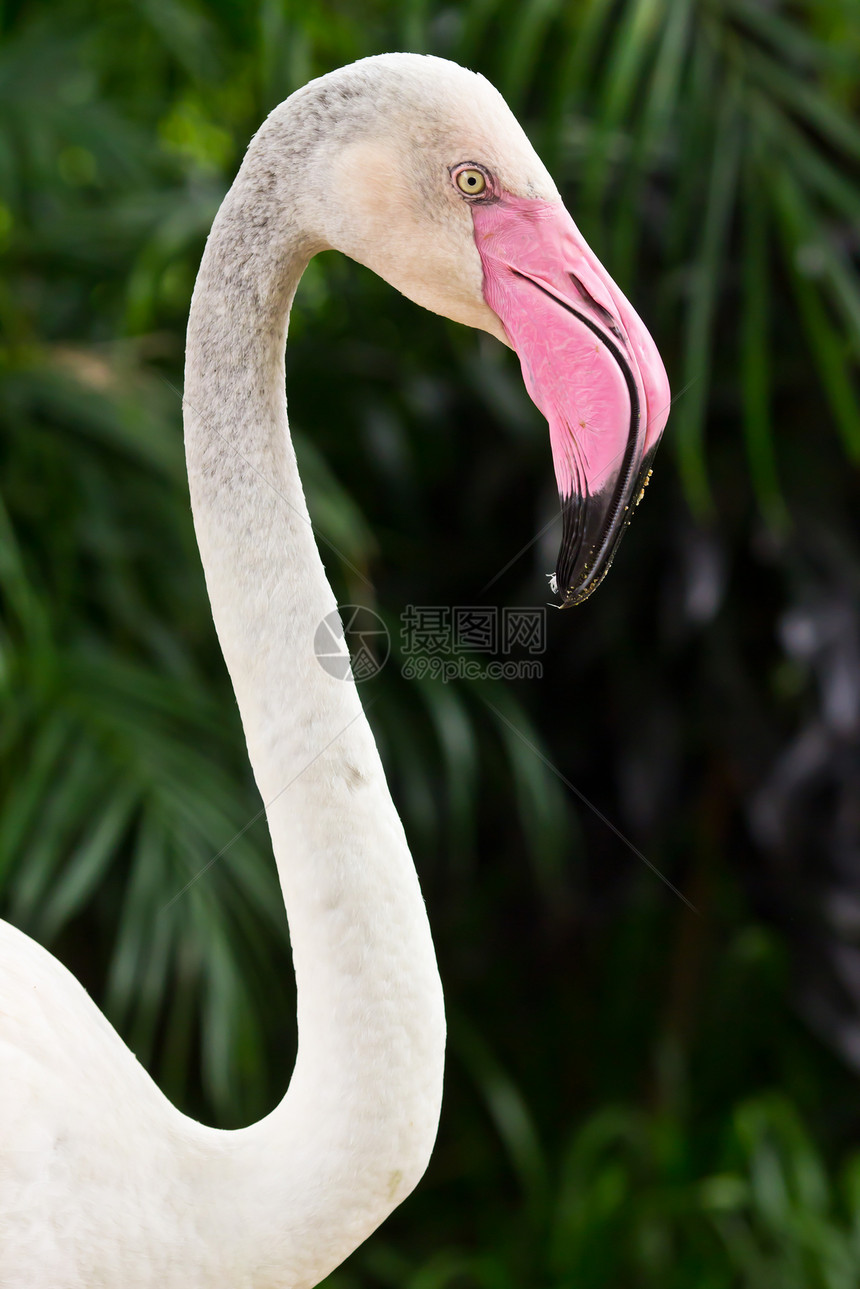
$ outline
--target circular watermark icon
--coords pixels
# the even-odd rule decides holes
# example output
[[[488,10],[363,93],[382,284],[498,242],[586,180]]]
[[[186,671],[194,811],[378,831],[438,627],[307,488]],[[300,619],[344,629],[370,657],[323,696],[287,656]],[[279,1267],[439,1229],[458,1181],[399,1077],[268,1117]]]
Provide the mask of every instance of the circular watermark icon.
[[[314,638],[314,653],[326,673],[339,680],[361,682],[374,677],[386,663],[390,652],[389,632],[380,616],[365,606],[345,605],[326,616],[318,625]]]

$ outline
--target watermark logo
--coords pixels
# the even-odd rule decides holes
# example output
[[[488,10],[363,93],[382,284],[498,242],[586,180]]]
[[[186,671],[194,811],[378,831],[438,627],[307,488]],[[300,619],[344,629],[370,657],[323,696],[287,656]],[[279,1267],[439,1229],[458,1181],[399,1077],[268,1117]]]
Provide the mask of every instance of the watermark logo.
[[[543,673],[540,657],[546,649],[546,606],[513,607],[481,606],[425,606],[409,605],[401,616],[402,673],[406,679],[461,680],[506,680],[539,679]]]
[[[408,680],[515,680],[540,678],[546,641],[546,606],[527,607],[408,605],[401,615],[399,636],[402,676]],[[348,605],[324,618],[315,633],[315,653],[324,669],[336,679],[362,681],[377,675],[389,657],[391,641],[385,625],[377,613],[362,606]]]
[[[329,614],[319,623],[314,638],[314,652],[323,669],[334,678],[343,681],[354,680],[357,684],[370,679],[380,671],[387,661],[390,653],[390,637],[384,622],[378,614],[365,606],[345,605]]]

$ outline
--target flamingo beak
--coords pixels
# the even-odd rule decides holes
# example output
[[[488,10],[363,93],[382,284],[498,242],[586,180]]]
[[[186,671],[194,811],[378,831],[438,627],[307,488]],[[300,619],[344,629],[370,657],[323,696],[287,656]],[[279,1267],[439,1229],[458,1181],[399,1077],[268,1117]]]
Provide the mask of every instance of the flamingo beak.
[[[608,571],[620,541],[651,474],[651,463],[668,416],[670,393],[664,366],[648,330],[589,248],[562,204],[504,195],[472,205],[475,238],[484,268],[483,298],[497,315],[520,359],[525,383],[532,400],[547,418],[563,519],[562,544],[551,586],[565,608],[582,602],[595,590]]]

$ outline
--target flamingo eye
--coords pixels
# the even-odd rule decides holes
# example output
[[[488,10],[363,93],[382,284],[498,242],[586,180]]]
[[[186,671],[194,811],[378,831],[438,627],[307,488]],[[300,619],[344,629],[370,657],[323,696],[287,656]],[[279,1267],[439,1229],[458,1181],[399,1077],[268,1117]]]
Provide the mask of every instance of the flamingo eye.
[[[460,191],[466,195],[474,197],[482,194],[487,189],[487,179],[480,169],[466,166],[455,174],[455,182]]]

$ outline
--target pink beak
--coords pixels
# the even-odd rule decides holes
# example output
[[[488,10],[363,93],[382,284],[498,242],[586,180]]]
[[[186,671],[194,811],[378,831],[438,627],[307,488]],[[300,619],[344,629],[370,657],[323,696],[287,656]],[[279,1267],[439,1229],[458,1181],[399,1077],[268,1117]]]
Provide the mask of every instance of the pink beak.
[[[582,602],[603,579],[651,472],[650,465],[668,416],[670,401],[668,379],[653,340],[636,313],[593,254],[562,204],[503,195],[471,203],[476,241],[484,271],[483,293],[519,356],[528,393],[549,422],[551,445],[563,516],[562,544],[552,586],[565,607]]]

